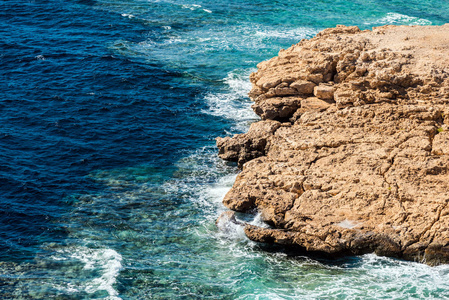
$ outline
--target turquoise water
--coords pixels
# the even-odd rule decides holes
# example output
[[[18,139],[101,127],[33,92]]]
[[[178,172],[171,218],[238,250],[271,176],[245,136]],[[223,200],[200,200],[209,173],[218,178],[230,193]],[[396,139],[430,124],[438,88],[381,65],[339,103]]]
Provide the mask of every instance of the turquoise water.
[[[449,22],[449,3],[445,1],[300,1],[293,3],[274,1],[94,1],[11,1],[0,2],[0,75],[0,123],[0,294],[3,299],[434,299],[449,298],[449,266],[434,267],[370,255],[333,260],[295,256],[281,248],[258,245],[246,239],[241,228],[232,225],[224,232],[217,229],[214,222],[225,209],[220,202],[238,174],[236,165],[218,160],[213,138],[243,132],[258,118],[252,111],[247,94],[251,87],[248,78],[258,62],[271,58],[280,50],[336,24],[356,25],[363,29],[386,24],[439,25]],[[258,216],[238,215],[240,219],[262,225]]]

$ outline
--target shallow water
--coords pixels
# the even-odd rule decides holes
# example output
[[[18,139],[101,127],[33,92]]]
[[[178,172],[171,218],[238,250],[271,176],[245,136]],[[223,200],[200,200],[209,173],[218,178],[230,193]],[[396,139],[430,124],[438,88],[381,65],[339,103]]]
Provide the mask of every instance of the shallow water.
[[[257,64],[304,38],[310,38],[320,30],[337,24],[356,25],[363,29],[385,24],[438,25],[448,22],[449,4],[445,1],[304,1],[293,4],[275,1],[99,1],[10,1],[0,2],[0,91],[0,227],[0,293],[4,299],[290,299],[437,299],[449,297],[449,267],[434,267],[370,255],[331,261],[309,257],[296,257],[280,249],[258,245],[246,239],[241,228],[231,226],[225,233],[216,229],[215,220],[225,209],[220,202],[238,172],[236,165],[218,160],[213,138],[247,131],[250,123],[257,120],[246,95],[250,88],[248,77]],[[240,216],[259,225],[258,216]]]

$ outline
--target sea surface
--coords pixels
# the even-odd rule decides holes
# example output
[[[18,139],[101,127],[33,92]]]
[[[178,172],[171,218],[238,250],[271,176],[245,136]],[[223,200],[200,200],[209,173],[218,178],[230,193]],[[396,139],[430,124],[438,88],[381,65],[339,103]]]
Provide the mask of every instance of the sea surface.
[[[247,94],[250,89],[249,74],[255,70],[257,63],[275,56],[278,51],[337,24],[356,25],[363,29],[386,24],[409,25],[439,25],[449,22],[449,2],[441,0],[292,1],[254,0],[0,0],[0,299],[394,299],[449,299],[449,266],[430,267],[422,264],[369,255],[330,260],[295,255],[283,250],[250,242],[239,227],[231,227],[225,233],[215,227],[215,220],[226,209],[220,202],[238,174],[237,165],[218,160],[214,137],[245,132],[258,117],[252,112]],[[239,215],[241,219],[260,225],[259,216]]]

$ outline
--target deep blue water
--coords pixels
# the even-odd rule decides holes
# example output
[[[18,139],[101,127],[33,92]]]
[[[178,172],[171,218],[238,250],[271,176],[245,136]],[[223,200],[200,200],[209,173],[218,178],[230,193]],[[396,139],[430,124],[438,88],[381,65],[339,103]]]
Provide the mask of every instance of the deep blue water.
[[[445,1],[298,1],[294,3],[267,0],[247,1],[206,0],[164,1],[123,0],[39,1],[6,0],[0,2],[0,294],[4,299],[176,299],[293,299],[440,298],[449,297],[449,268],[445,266],[435,268],[370,255],[329,262],[307,257],[293,257],[286,253],[266,249],[247,240],[238,227],[225,234],[216,229],[214,221],[224,209],[220,201],[238,173],[235,165],[219,161],[214,144],[214,137],[244,132],[257,117],[252,113],[247,93],[250,88],[248,77],[258,62],[268,59],[303,38],[310,38],[320,30],[337,24],[356,25],[364,29],[385,24],[440,25],[449,22],[449,3]]]

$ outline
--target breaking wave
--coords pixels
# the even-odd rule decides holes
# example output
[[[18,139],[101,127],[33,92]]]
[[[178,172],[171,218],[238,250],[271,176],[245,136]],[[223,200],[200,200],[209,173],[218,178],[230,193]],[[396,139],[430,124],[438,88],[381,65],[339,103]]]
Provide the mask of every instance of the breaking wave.
[[[372,22],[366,22],[363,24],[369,25],[373,24],[377,24],[402,25],[432,25],[432,22],[426,19],[415,17],[397,13],[391,12],[389,12],[383,17]]]

